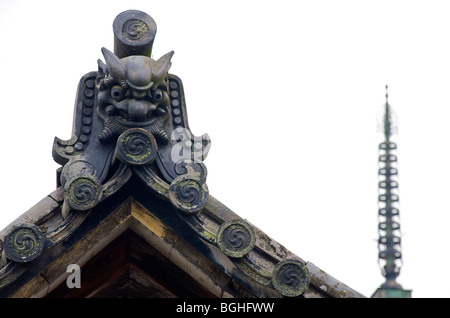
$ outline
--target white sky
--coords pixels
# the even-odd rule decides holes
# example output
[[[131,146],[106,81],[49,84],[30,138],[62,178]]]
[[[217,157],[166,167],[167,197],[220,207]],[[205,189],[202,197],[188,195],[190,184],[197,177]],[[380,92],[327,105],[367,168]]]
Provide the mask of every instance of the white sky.
[[[67,140],[71,136],[73,108],[78,81],[85,73],[96,70],[103,46],[113,50],[112,23],[117,14],[128,9],[142,10],[152,16],[158,28],[153,48],[154,59],[174,49],[171,72],[183,79],[190,126],[196,136],[207,132],[213,141],[206,163],[209,172],[207,183],[212,195],[290,250],[366,296],[370,296],[383,281],[377,262],[377,206],[378,164],[377,116],[385,101],[385,85],[389,84],[389,100],[399,119],[399,163],[403,267],[398,281],[404,288],[413,290],[413,297],[450,297],[449,280],[444,271],[450,264],[448,249],[450,212],[450,44],[450,3],[446,1],[286,1],[234,1],[132,1],[23,1],[0,0],[0,85],[2,117],[0,132],[2,174],[0,228],[3,228],[56,188],[56,165],[51,154],[54,136]]]

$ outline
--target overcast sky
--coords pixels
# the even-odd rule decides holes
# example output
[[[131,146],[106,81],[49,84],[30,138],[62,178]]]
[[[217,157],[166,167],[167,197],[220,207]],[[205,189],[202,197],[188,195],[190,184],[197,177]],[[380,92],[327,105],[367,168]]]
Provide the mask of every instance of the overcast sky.
[[[413,297],[450,297],[449,278],[443,272],[449,265],[450,181],[450,3],[446,1],[286,1],[229,1],[47,1],[0,0],[0,92],[3,123],[0,127],[1,149],[0,163],[2,167],[0,228],[3,228],[56,188],[56,164],[50,156],[54,137],[69,139],[72,131],[73,108],[78,81],[85,73],[97,70],[97,59],[102,59],[101,46],[113,50],[112,22],[119,12],[129,9],[140,9],[152,16],[158,27],[152,54],[155,59],[170,51],[175,51],[170,72],[183,79],[190,126],[195,135],[209,134],[213,142],[205,163],[208,169],[207,184],[212,195],[290,250],[366,296],[370,296],[384,281],[377,262],[378,161],[377,117],[385,101],[385,85],[389,85],[389,101],[398,118],[398,147],[403,266],[398,282],[406,289],[413,289]]]

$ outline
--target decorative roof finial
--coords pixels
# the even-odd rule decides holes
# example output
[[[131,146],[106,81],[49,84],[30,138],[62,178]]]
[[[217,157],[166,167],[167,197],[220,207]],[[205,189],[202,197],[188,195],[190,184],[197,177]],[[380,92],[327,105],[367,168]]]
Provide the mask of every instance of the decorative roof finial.
[[[402,262],[400,225],[399,220],[399,209],[398,205],[399,201],[397,175],[398,177],[396,149],[397,151],[397,144],[391,140],[391,136],[396,131],[395,116],[388,102],[388,87],[386,84],[386,100],[382,122],[384,134],[384,141],[379,144],[379,161],[380,165],[379,174],[379,233],[378,245],[379,251],[379,260],[382,273],[386,280],[372,297],[410,297],[410,291],[403,290],[402,286],[395,281],[399,275]]]

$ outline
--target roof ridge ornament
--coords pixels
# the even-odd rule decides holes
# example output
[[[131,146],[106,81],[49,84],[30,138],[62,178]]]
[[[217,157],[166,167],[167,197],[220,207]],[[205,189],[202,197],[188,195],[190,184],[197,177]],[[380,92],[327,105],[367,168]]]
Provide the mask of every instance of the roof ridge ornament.
[[[63,218],[67,218],[70,211],[82,211],[90,209],[116,191],[118,184],[123,185],[123,176],[130,177],[133,172],[140,176],[148,186],[160,194],[164,193],[168,195],[170,189],[178,189],[175,194],[182,195],[181,187],[172,183],[177,182],[189,186],[189,192],[198,191],[200,202],[186,204],[185,199],[170,194],[170,201],[181,211],[191,213],[200,210],[207,200],[208,193],[206,182],[207,171],[203,161],[206,157],[210,146],[210,137],[206,134],[196,138],[189,129],[182,82],[179,78],[169,73],[174,50],[155,60],[150,57],[154,38],[156,33],[156,24],[150,16],[143,12],[135,10],[128,10],[119,14],[113,22],[114,40],[114,53],[106,48],[101,49],[105,62],[98,60],[98,71],[86,74],[80,81],[75,106],[75,114],[73,131],[71,140],[62,140],[55,138],[53,153],[54,160],[62,165],[58,178],[58,185],[64,186],[65,196],[62,212]],[[110,182],[114,178],[120,178],[122,182],[118,183]],[[147,170],[146,165],[153,167]],[[106,189],[108,195],[103,195]]]

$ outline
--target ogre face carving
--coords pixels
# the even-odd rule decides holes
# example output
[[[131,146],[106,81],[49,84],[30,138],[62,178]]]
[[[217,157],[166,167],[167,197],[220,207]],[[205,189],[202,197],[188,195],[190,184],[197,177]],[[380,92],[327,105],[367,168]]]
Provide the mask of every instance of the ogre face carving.
[[[167,74],[171,64],[170,60],[173,54],[173,50],[156,61],[146,56],[131,56],[120,59],[107,49],[101,48],[106,64],[99,60],[99,77],[98,110],[100,117],[104,117],[105,125],[104,130],[99,136],[99,140],[103,142],[131,127],[136,126],[146,128],[165,143],[168,139],[162,123],[169,114],[168,108],[169,104]]]

